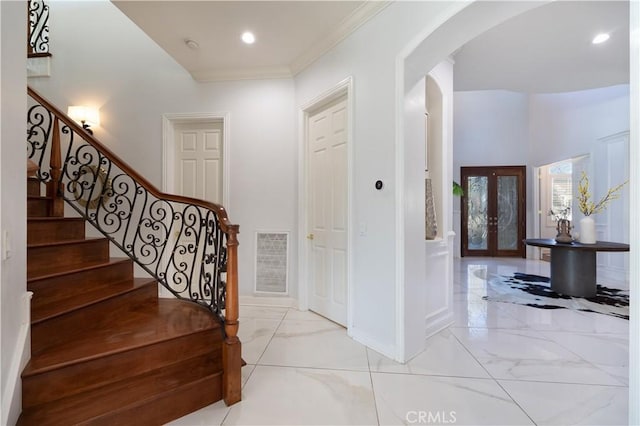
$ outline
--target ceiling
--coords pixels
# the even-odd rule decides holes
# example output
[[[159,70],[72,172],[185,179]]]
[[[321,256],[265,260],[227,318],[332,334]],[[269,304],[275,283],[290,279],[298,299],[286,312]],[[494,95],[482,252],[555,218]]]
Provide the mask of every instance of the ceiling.
[[[509,20],[480,35],[463,46],[454,56],[454,91],[503,89],[529,93],[544,93],[573,91],[629,83],[629,3],[614,1],[558,1],[532,10]],[[595,45],[590,41],[600,32],[610,33],[610,39],[603,44]]]
[[[293,77],[390,3],[385,1],[144,1],[113,0],[114,4],[199,81],[211,81],[256,78]],[[629,79],[629,3],[620,1],[556,1],[529,11],[487,31],[458,49],[454,55],[454,90],[502,89],[533,93],[572,91],[628,83]],[[612,38],[602,45],[593,45],[590,40],[600,31],[608,31]],[[240,39],[241,32],[249,30],[254,31],[257,41],[252,45],[244,45]],[[187,46],[186,40],[194,40],[198,46],[194,49]]]
[[[365,22],[389,4],[385,1],[155,1],[135,1],[123,0],[112,2],[192,75],[197,81],[210,81],[236,79],[292,77],[338,43]],[[255,33],[256,42],[250,46],[241,42],[241,35],[245,30]],[[194,40],[199,46],[194,49],[187,46],[186,40]]]

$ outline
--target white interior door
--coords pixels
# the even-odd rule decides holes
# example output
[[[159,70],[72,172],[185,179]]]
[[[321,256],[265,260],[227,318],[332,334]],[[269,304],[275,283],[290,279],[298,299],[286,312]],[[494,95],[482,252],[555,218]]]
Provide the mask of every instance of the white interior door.
[[[222,204],[222,167],[223,153],[222,122],[194,122],[192,123],[179,123],[174,126],[175,142],[175,178],[174,183],[176,191],[179,195],[192,197],[216,203]]]
[[[174,124],[174,150],[173,154],[174,186],[174,192],[179,195],[191,197],[221,204],[223,200],[223,122],[209,122],[183,122]],[[194,233],[182,227],[174,227],[172,232],[173,258],[166,261],[168,282],[175,292],[186,293],[190,290],[184,283],[190,282],[195,286],[199,285],[200,275],[201,244],[203,236],[200,236],[200,241],[196,241]],[[191,211],[185,211],[184,215],[189,215]],[[195,207],[186,207],[187,210]]]
[[[347,211],[347,151],[348,121],[346,97],[333,102],[319,111],[310,114],[307,123],[308,183],[308,215],[307,222],[309,227],[308,240],[310,245],[308,270],[309,274],[308,289],[310,309],[342,325],[346,325],[347,315]]]

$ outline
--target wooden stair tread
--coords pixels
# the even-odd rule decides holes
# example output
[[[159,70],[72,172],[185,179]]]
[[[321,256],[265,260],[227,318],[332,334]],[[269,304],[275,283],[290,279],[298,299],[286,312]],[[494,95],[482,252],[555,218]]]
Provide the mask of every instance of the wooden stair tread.
[[[88,238],[71,240],[37,243],[27,244],[27,249],[32,248],[48,247],[69,245],[78,244],[90,244],[90,243],[102,240],[107,240],[103,237],[86,237]]]
[[[80,222],[84,223],[85,221],[83,218],[79,217],[61,217],[48,216],[44,217],[28,217],[27,219],[27,223],[32,222],[56,222],[60,221],[73,222]]]
[[[61,276],[68,275],[79,272],[92,270],[112,265],[118,263],[129,262],[129,258],[109,258],[109,260],[105,262],[96,264],[92,264],[84,267],[77,267],[72,270],[68,270],[56,272],[31,278],[26,281],[29,283]]]
[[[127,280],[114,283],[94,283],[88,282],[85,291],[78,294],[60,293],[47,295],[46,302],[32,308],[32,315],[31,322],[34,324],[65,314],[77,309],[81,309],[111,298],[119,296],[128,292],[147,285],[157,285],[157,281],[152,278],[134,278],[136,279]]]
[[[44,353],[34,353],[23,372],[23,377],[47,371],[70,364],[84,361],[109,354],[125,351],[205,330],[221,329],[221,324],[208,310],[191,302],[174,299],[160,299],[155,303],[133,306],[123,306],[116,312],[109,312],[109,326],[98,329],[90,329],[82,330],[74,335],[74,341],[47,348]]]
[[[194,383],[205,383],[213,379],[220,380],[222,373],[211,355],[205,355],[196,357],[174,365],[155,370],[78,394],[70,396],[23,411],[18,425],[29,424],[46,425],[75,424],[95,421],[99,421],[101,417],[113,415],[142,406],[167,395],[181,392],[182,388],[192,387]],[[216,390],[206,387],[201,387],[198,392],[210,392],[215,395]],[[136,395],[135,400],[130,397]],[[214,400],[220,400],[219,396]]]

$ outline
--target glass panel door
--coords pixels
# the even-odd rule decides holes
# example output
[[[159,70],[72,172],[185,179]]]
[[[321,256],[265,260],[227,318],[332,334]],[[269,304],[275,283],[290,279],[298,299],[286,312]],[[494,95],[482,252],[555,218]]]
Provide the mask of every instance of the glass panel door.
[[[467,223],[468,245],[471,250],[488,250],[488,176],[469,176],[468,181],[468,202]]]
[[[497,193],[498,201],[497,208],[498,212],[497,219],[497,246],[498,250],[517,250],[518,246],[518,200],[517,176],[497,176]]]
[[[525,236],[526,213],[525,202],[525,166],[501,166],[497,167],[461,167],[462,184],[464,192],[462,199],[461,256],[525,256],[525,246],[523,240]]]

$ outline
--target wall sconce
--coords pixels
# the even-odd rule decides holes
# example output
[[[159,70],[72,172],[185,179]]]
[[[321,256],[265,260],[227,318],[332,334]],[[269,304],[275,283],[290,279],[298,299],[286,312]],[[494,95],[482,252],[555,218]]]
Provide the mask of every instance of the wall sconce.
[[[67,115],[76,122],[82,125],[83,129],[93,136],[93,132],[90,128],[90,126],[99,126],[100,122],[99,112],[97,108],[84,106],[69,106],[68,109]]]

